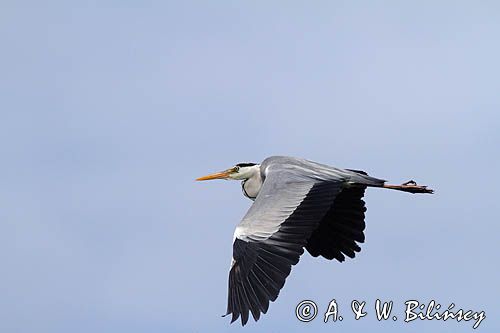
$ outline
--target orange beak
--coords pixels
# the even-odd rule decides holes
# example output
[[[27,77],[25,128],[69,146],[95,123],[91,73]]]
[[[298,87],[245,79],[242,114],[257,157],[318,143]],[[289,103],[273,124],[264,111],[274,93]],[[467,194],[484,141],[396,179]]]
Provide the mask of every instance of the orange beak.
[[[200,181],[218,179],[227,179],[233,172],[232,168],[228,170],[211,174],[196,179],[196,181]]]

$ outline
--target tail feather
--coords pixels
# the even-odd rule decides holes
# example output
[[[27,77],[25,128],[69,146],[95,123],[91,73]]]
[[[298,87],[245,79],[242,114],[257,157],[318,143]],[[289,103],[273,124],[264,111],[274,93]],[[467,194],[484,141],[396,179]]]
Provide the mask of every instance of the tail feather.
[[[344,169],[350,172],[350,182],[358,185],[362,185],[374,187],[382,187],[386,181],[387,180],[380,179],[373,177],[369,176],[365,171],[352,169]]]

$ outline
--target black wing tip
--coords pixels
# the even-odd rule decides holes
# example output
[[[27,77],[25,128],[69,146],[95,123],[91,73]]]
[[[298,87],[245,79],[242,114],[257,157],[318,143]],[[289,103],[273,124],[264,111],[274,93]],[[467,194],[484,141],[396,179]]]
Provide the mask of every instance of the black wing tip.
[[[238,313],[233,312],[232,314],[232,318],[230,324],[232,324],[234,322],[240,317]]]
[[[235,315],[235,313],[227,313],[223,315],[220,316],[223,318],[227,316],[232,314],[233,316],[230,322],[230,324],[232,324],[240,318],[240,315],[238,314]],[[242,315],[241,317],[241,321],[240,321],[242,326],[245,326],[248,322],[248,318],[244,319]],[[253,318],[256,323],[260,318],[260,316],[256,318],[255,317]],[[266,312],[261,312],[264,313]]]

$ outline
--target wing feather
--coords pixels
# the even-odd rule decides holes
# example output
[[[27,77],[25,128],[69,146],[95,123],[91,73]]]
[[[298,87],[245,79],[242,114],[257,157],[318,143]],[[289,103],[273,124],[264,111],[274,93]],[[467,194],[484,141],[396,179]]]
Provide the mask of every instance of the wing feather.
[[[241,316],[242,325],[246,324],[250,312],[255,320],[260,319],[260,313],[266,313],[270,302],[276,300],[293,265],[298,262],[311,235],[327,212],[344,184],[344,179],[338,176],[321,177],[311,176],[306,169],[282,164],[277,165],[271,164],[266,166],[264,183],[254,203],[236,229],[233,247],[233,263],[230,271],[227,314],[232,314],[232,322]],[[348,253],[350,248],[346,246]]]
[[[356,242],[363,243],[365,239],[364,231],[365,227],[365,223],[364,219],[366,210],[365,203],[362,199],[366,187],[362,186],[355,186],[343,190],[336,198],[332,206],[322,220],[319,226],[313,233],[308,241],[306,248],[310,254],[316,257],[320,255],[328,259],[336,259],[340,262],[344,261],[346,256],[354,258],[356,252],[360,252],[361,249]]]

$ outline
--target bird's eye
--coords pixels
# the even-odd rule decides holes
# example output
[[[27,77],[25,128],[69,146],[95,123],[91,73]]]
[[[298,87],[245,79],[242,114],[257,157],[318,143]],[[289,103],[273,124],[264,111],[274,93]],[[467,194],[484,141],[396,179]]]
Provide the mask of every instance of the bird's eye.
[[[236,166],[233,168],[234,172],[238,172],[240,168],[239,166]]]

